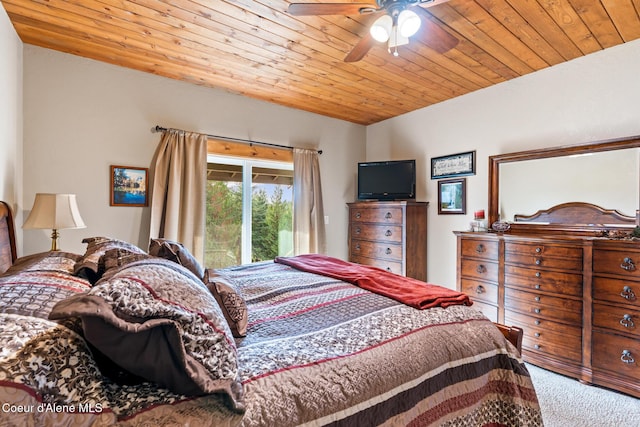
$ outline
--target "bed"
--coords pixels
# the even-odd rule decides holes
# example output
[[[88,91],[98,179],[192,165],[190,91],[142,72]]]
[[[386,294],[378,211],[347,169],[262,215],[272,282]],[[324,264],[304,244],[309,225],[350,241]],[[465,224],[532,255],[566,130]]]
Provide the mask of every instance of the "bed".
[[[106,237],[88,237],[86,253],[48,252],[16,258],[11,212],[3,203],[0,208],[0,265],[5,272],[0,277],[0,425],[70,426],[137,425],[260,426],[376,426],[455,426],[542,426],[541,413],[531,379],[518,351],[518,330],[496,327],[461,296],[443,291],[422,310],[368,289],[362,282],[353,283],[291,266],[305,259],[296,257],[214,270],[203,269],[179,243],[153,239],[148,249]],[[313,258],[324,265],[335,262],[350,270],[357,267],[331,258]]]

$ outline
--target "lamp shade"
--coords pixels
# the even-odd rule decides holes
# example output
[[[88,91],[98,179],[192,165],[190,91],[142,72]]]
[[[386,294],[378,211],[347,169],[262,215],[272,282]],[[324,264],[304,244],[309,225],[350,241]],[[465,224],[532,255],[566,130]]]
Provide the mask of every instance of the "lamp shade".
[[[390,15],[383,15],[374,22],[370,29],[371,36],[378,42],[386,42],[389,38],[391,33],[393,21]]]
[[[23,229],[63,229],[82,228],[86,227],[80,215],[76,201],[76,194],[61,194],[37,193],[35,198],[33,207],[28,217],[23,225]]]
[[[403,10],[398,17],[398,25],[400,33],[403,37],[407,37],[413,36],[417,32],[421,25],[421,21],[419,16],[414,12],[410,10]]]

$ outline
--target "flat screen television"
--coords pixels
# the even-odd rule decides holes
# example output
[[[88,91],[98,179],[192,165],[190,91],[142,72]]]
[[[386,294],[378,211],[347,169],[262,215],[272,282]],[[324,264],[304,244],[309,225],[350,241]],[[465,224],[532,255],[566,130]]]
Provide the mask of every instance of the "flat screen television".
[[[358,184],[357,188],[358,192],[358,200],[411,200],[415,199],[416,174],[416,165],[415,160],[400,160],[394,161],[362,162],[358,164]]]

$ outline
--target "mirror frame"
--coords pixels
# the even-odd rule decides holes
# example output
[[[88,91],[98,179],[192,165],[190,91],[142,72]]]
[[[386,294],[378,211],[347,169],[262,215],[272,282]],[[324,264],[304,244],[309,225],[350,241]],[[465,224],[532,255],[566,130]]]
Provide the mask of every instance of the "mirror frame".
[[[568,156],[580,154],[591,153],[640,147],[640,135],[634,136],[600,141],[581,144],[541,149],[537,149],[525,151],[489,156],[489,182],[488,221],[489,226],[499,219],[499,203],[500,199],[499,188],[499,172],[501,164],[506,163],[537,159]],[[525,224],[511,223],[511,229],[515,231],[519,229],[525,230],[538,229],[542,230],[547,227],[543,224]],[[573,229],[567,223],[567,230]],[[616,208],[607,206],[606,208]]]

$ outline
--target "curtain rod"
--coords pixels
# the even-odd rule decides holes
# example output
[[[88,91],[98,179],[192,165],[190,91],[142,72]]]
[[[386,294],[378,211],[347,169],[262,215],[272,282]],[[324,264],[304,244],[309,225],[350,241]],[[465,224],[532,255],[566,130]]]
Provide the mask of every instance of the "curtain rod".
[[[249,144],[250,145],[254,144],[292,150],[294,147],[277,144],[257,141],[248,140],[244,139],[229,137],[220,136],[216,135],[206,134],[207,137],[213,139],[218,139]],[[158,132],[167,131],[167,128],[157,125],[150,130],[155,133]],[[323,150],[317,150],[317,154],[322,154]]]

